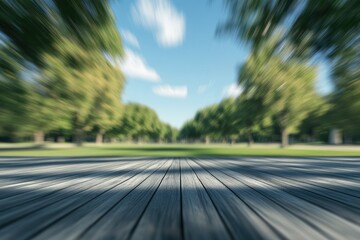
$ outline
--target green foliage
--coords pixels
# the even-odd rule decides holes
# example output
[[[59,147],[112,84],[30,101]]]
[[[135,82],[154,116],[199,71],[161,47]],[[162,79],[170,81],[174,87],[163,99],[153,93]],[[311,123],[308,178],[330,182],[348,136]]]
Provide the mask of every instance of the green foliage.
[[[277,29],[278,25],[282,23],[288,15],[292,13],[294,9],[297,5],[298,1],[288,0],[276,0],[272,1],[260,0],[224,0],[229,10],[229,18],[219,27],[219,32],[234,33],[238,39],[247,41],[252,44],[254,49],[257,49],[262,43],[265,40],[272,36]]]
[[[335,85],[335,90],[332,95],[331,101],[334,107],[332,111],[332,115],[336,125],[350,135],[355,134],[353,132],[360,133],[360,124],[359,126],[360,118],[360,73],[359,69],[360,63],[360,40],[358,43],[353,45],[348,49],[338,56],[337,61],[333,69],[333,73]]]
[[[217,136],[219,137],[223,136],[225,138],[229,138],[233,140],[237,138],[240,132],[240,127],[239,122],[242,117],[243,116],[239,116],[238,111],[237,99],[233,98],[229,98],[222,100],[217,106],[217,110],[216,119],[217,123],[215,128],[218,133]]]
[[[30,92],[28,96],[28,101],[26,105],[28,112],[26,117],[26,121],[27,133],[31,133],[39,131],[46,133],[52,130],[59,129],[67,130],[71,129],[70,113],[66,111],[66,107],[65,103],[58,101],[58,99],[51,98],[47,96],[35,86],[32,86]]]
[[[111,11],[108,0],[99,1],[97,0],[56,0],[38,1],[32,0],[26,1],[22,0],[0,1],[0,30],[6,37],[12,43],[25,59],[40,67],[45,63],[43,56],[46,53],[54,53],[57,47],[56,43],[60,37],[70,36],[84,48],[88,50],[98,50],[114,55],[123,55],[122,45],[119,34],[116,28],[114,18]]]
[[[298,126],[301,122],[308,114],[312,108],[315,96],[315,87],[316,69],[307,63],[294,58],[289,58],[288,50],[292,47],[283,43],[283,47],[281,51],[273,51],[273,47],[276,42],[276,38],[272,38],[268,42],[264,42],[258,51],[252,52],[243,66],[239,75],[239,84],[244,87],[243,95],[246,101],[250,101],[256,110],[252,113],[254,120],[258,119],[262,120],[272,115],[284,134],[296,132]]]
[[[186,122],[185,123],[181,129],[180,129],[178,137],[182,140],[193,141],[201,137],[201,133],[198,128],[197,124],[194,120],[190,120]]]
[[[205,138],[210,137],[214,139],[236,139],[240,135],[244,135],[248,137],[250,144],[254,133],[263,131],[275,123],[285,135],[284,136],[287,140],[287,134],[295,132],[300,124],[314,108],[315,94],[315,85],[316,68],[305,62],[299,59],[291,57],[293,49],[290,44],[282,43],[282,48],[278,50],[274,48],[278,43],[278,39],[275,35],[274,37],[263,43],[258,51],[253,51],[241,68],[239,73],[238,84],[243,87],[243,91],[240,97],[236,99],[225,99],[220,103],[205,108],[197,112],[193,120],[186,123],[179,135],[184,138]]]
[[[1,45],[0,48],[0,114],[0,132],[9,136],[24,131],[23,125],[26,123],[26,117],[30,111],[26,107],[27,102],[28,104],[29,89],[26,83],[20,78],[21,74],[21,69],[22,67],[19,60],[21,58],[12,48],[7,45]]]
[[[164,141],[169,142],[176,142],[179,132],[178,129],[175,128],[168,124],[165,124],[165,125],[164,129],[165,127],[164,135],[163,137]]]
[[[163,141],[172,142],[176,140],[177,134],[177,130],[171,127],[171,126],[160,121],[155,111],[144,105],[139,104],[135,103],[130,103],[125,105],[123,114],[118,124],[112,129],[108,133],[113,136],[139,142],[146,141]]]
[[[239,120],[236,114],[237,109],[236,102],[235,98],[228,98],[217,104],[212,105],[208,107],[202,109],[198,111],[193,119],[185,123],[179,133],[179,138],[190,141],[194,141],[202,139],[209,140],[209,138],[216,140],[227,140],[237,138],[240,130],[238,124]]]
[[[63,40],[59,41],[56,54],[46,54],[44,57],[46,64],[44,67],[42,85],[46,95],[49,99],[53,99],[57,101],[61,107],[62,111],[68,112],[71,116],[76,128],[87,130],[90,130],[91,126],[88,122],[92,109],[95,104],[97,94],[98,86],[102,84],[103,80],[100,76],[103,65],[98,65],[102,58],[99,52],[89,52],[78,45],[64,38]]]
[[[270,127],[273,123],[271,117],[265,114],[267,113],[263,110],[263,106],[261,100],[262,99],[249,98],[244,94],[237,99],[236,104],[236,110],[235,115],[237,119],[237,124],[241,135],[247,137],[249,145],[254,141],[254,135],[266,135],[266,131],[268,127]]]
[[[101,133],[106,131],[119,122],[122,112],[122,106],[120,102],[120,98],[123,88],[124,81],[124,77],[119,69],[102,58],[102,62],[98,64],[98,73],[97,80],[101,80],[96,86],[96,94],[94,102],[91,109],[88,123],[96,130]]]
[[[217,126],[218,123],[216,117],[217,111],[217,105],[213,105],[208,107],[207,107],[197,112],[194,118],[194,120],[197,124],[198,130],[202,133],[203,137],[208,137],[208,136],[216,134]]]
[[[262,43],[266,41],[270,38],[280,29],[282,29],[284,40],[294,42],[298,47],[299,51],[311,50],[311,54],[316,54],[320,51],[331,57],[343,52],[350,43],[359,42],[358,38],[360,17],[359,13],[360,7],[356,1],[348,0],[332,0],[334,1],[322,0],[315,1],[279,0],[270,1],[262,0],[224,0],[229,10],[229,16],[225,23],[220,27],[220,31],[231,33],[235,33],[237,38],[252,43],[254,49],[258,49]]]
[[[320,140],[326,142],[328,137],[328,132],[331,127],[333,127],[334,123],[331,111],[332,110],[331,106],[326,99],[317,96],[313,102],[312,111],[310,111],[307,117],[302,122],[299,127],[299,135],[303,141],[311,141]]]
[[[23,72],[24,67],[21,65],[22,61],[21,57],[10,47],[4,46],[1,50],[1,67],[2,71],[0,85],[1,96],[0,99],[0,110],[1,114],[0,125],[3,129],[4,134],[9,136],[14,135],[25,135],[39,130],[48,131],[55,127],[59,127],[66,128],[68,124],[64,120],[65,116],[63,111],[54,111],[54,109],[60,108],[60,104],[56,104],[56,101],[45,96],[43,90],[35,79],[25,79]]]
[[[251,44],[253,53],[259,51],[263,44],[280,31],[281,35],[279,43],[273,46],[273,50],[281,50],[283,42],[289,42],[296,46],[293,50],[292,56],[309,58],[313,57],[324,56],[330,60],[335,90],[332,96],[332,121],[334,125],[348,132],[359,131],[360,87],[360,80],[358,68],[360,64],[360,40],[359,36],[360,28],[360,6],[357,1],[347,0],[288,1],[284,0],[267,1],[261,0],[224,0],[229,10],[229,17],[220,28],[221,31],[232,33],[240,40]]]
[[[75,1],[71,0],[53,0],[54,6],[60,17],[63,26],[65,26],[67,30],[72,37],[77,39],[80,45],[87,49],[95,50],[105,52],[113,56],[119,56],[123,55],[123,51],[120,36],[115,25],[115,21],[110,7],[109,0],[79,0]],[[49,5],[51,9],[50,3]]]
[[[5,106],[15,113],[4,112],[3,122],[8,123],[12,115],[16,116],[16,111],[21,112],[27,131],[48,131],[56,129],[74,129],[80,132],[95,129],[103,133],[119,120],[121,113],[120,100],[124,82],[124,78],[120,70],[108,61],[109,57],[121,57],[123,53],[121,40],[108,1],[88,0],[75,1],[71,0],[28,1],[14,0],[14,1],[0,1],[0,34],[3,46],[11,46],[13,53],[5,56],[17,56],[16,61],[7,61],[11,58],[5,58],[1,63],[1,68],[14,68],[5,71],[0,75],[8,82],[2,81],[1,91],[11,91],[3,96]],[[37,75],[26,79],[23,75]],[[0,126],[9,127],[0,121]],[[13,122],[18,127],[23,124]],[[1,111],[5,111],[6,107],[1,107]]]

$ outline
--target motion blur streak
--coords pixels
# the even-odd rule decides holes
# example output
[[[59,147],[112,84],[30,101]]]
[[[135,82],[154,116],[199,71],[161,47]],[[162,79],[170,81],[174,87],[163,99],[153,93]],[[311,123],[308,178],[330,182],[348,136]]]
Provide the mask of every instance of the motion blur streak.
[[[360,239],[360,3],[355,0],[226,0],[206,1],[208,5],[220,4],[225,12],[204,7],[203,1],[155,0],[113,1],[107,0],[0,0],[0,143],[0,173],[0,239],[354,239]],[[240,53],[234,51],[219,36],[231,38]],[[126,79],[145,80],[125,89]],[[327,80],[328,92],[320,91],[319,80]],[[240,64],[234,71],[235,76],[228,75],[231,64]],[[163,122],[164,112],[173,120],[169,123]],[[130,91],[138,103],[126,96]],[[215,38],[209,38],[209,29]]]

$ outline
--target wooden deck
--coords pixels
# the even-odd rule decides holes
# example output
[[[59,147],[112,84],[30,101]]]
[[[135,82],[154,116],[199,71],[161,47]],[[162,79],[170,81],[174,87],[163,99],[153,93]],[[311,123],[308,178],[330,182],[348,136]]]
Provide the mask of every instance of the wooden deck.
[[[232,158],[184,159],[110,157],[106,158],[8,158],[2,157],[0,161],[0,239],[175,239],[345,239],[360,239],[360,158],[327,158],[323,157],[311,158]]]

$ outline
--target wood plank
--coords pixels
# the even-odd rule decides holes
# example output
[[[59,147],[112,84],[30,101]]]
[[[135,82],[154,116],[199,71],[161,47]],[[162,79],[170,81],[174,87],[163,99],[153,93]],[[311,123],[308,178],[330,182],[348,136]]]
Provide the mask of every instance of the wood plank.
[[[147,165],[142,168],[134,168],[133,171],[134,176],[112,188],[78,208],[70,212],[65,216],[53,223],[42,231],[37,233],[35,239],[47,239],[51,238],[64,239],[77,239],[107,214],[114,209],[116,205],[121,204],[121,201],[138,186],[164,165],[164,162],[156,161],[149,161]]]
[[[119,184],[133,176],[133,174],[127,175],[120,175],[117,179],[112,176],[107,179],[104,179],[105,176],[92,178],[91,182],[80,183],[75,186],[68,187],[66,190],[58,192],[51,196],[38,201],[33,204],[29,204],[23,207],[16,208],[15,210],[6,211],[1,215],[0,222],[1,225],[0,234],[5,240],[6,238],[13,239],[24,239],[34,234],[38,231],[64,215],[97,197],[101,193],[114,186]],[[24,232],[15,231],[20,228],[24,230]],[[122,170],[125,166],[121,166],[118,170]]]
[[[10,198],[25,198],[22,196],[27,196],[32,195],[33,190],[34,191],[40,194],[43,190],[48,191],[45,189],[52,188],[57,188],[56,185],[62,184],[68,181],[72,182],[74,180],[82,180],[80,179],[89,180],[93,176],[98,176],[102,175],[102,172],[111,172],[111,171],[119,173],[111,168],[118,168],[122,166],[122,165],[135,164],[130,162],[125,162],[116,165],[108,166],[92,166],[90,167],[80,166],[80,168],[72,169],[56,169],[55,172],[47,170],[41,172],[31,171],[30,169],[31,180],[18,180],[22,184],[9,184],[8,186],[0,188],[0,200],[4,200]],[[17,178],[13,177],[15,179]]]
[[[358,239],[360,235],[360,159],[355,157],[339,158],[318,157],[298,158],[237,157],[229,158],[174,159],[138,157],[73,158],[0,158],[0,239],[105,239],[193,239],[318,239]]]
[[[327,210],[322,207],[308,201],[308,199],[298,198],[297,194],[293,194],[285,187],[274,182],[271,177],[264,179],[259,178],[254,173],[248,172],[241,172],[240,174],[231,170],[226,170],[225,172],[233,176],[239,180],[246,182],[250,186],[252,186],[270,199],[278,203],[292,213],[300,217],[305,221],[309,223],[312,227],[317,229],[330,238],[336,238],[341,239],[345,237],[349,239],[357,239],[355,238],[360,235],[359,229],[360,231],[359,225],[339,217],[340,212],[334,213]],[[218,167],[219,167],[218,163],[214,163]]]
[[[178,159],[173,161],[173,163],[161,183],[142,216],[140,220],[134,228],[135,229],[133,233],[130,237],[132,239],[144,239],[145,235],[149,239],[182,239],[183,232],[182,231],[181,195],[180,174],[180,164]]]
[[[333,213],[358,224],[360,224],[360,199],[350,195],[348,195],[330,188],[325,188],[320,185],[316,185],[307,183],[310,178],[305,176],[303,180],[293,179],[289,177],[283,177],[281,173],[277,172],[276,174],[270,169],[263,170],[262,168],[248,169],[245,171],[241,170],[241,166],[233,170],[238,170],[240,173],[258,178],[265,182],[273,182],[276,186],[293,195],[325,209]],[[292,171],[287,169],[285,171],[287,176],[291,175]],[[357,191],[353,191],[353,193],[358,193]],[[232,162],[234,164],[238,164],[233,162]]]
[[[80,178],[73,177],[64,182],[64,179],[60,179],[54,182],[49,182],[45,181],[43,188],[36,188],[36,186],[32,186],[27,192],[22,189],[19,194],[8,194],[12,196],[10,197],[4,198],[0,200],[0,213],[4,215],[4,211],[14,207],[18,207],[23,204],[28,204],[26,203],[36,200],[38,204],[42,197],[48,198],[57,193],[65,190],[69,187],[75,187],[79,184],[89,183],[95,178],[103,178],[103,180],[110,177],[114,174],[119,175],[126,172],[131,170],[135,166],[140,166],[142,163],[132,162],[126,164],[122,164],[118,166],[113,166],[109,172],[109,168],[100,168],[96,171],[87,172],[87,170],[83,170],[88,173]],[[2,189],[0,192],[9,191],[8,189]],[[21,190],[16,189],[15,189],[16,192]]]
[[[264,238],[279,239],[280,237],[278,233],[277,233],[250,208],[230,190],[223,184],[207,172],[201,167],[198,166],[193,160],[187,162],[194,171],[197,177],[203,185],[209,195],[222,218],[232,235],[242,239],[260,239]]]
[[[127,195],[120,203],[115,205],[111,210],[104,215],[83,234],[80,237],[84,239],[128,239],[133,231],[137,223],[140,219],[142,215],[164,178],[172,163],[172,161],[161,160],[165,161],[164,165],[153,173]]]
[[[190,166],[183,158],[180,162],[181,164],[181,178],[182,200],[183,223],[184,239],[224,239],[224,240],[233,238],[229,233],[208,194]]]
[[[285,238],[300,239],[326,239],[326,237],[314,229],[295,215],[283,208],[281,206],[270,200],[260,193],[247,185],[243,182],[244,176],[239,174],[233,175],[224,169],[217,165],[213,165],[205,160],[198,160],[195,162],[199,164],[230,189],[241,199],[255,211],[270,225],[281,233]]]
[[[41,182],[55,180],[59,179],[62,177],[67,177],[71,174],[77,174],[77,178],[83,176],[85,171],[90,171],[94,169],[109,169],[109,165],[115,164],[114,166],[121,164],[125,164],[129,163],[133,161],[133,159],[124,159],[121,158],[117,159],[113,159],[109,163],[108,159],[98,159],[97,161],[91,160],[90,162],[86,159],[68,159],[64,160],[58,159],[58,161],[52,160],[50,164],[48,161],[40,162],[41,166],[40,167],[35,164],[29,163],[27,161],[26,166],[17,166],[20,164],[16,164],[11,169],[0,167],[0,177],[1,180],[0,185],[0,189],[5,189],[11,187],[16,187],[17,189]],[[75,165],[72,161],[76,161]],[[56,164],[53,166],[54,162]]]

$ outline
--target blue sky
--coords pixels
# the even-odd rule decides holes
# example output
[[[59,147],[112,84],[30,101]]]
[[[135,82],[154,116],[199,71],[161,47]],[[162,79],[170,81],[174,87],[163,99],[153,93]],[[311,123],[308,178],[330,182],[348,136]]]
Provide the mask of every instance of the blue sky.
[[[125,73],[127,80],[123,96],[123,102],[136,102],[144,104],[154,109],[162,120],[176,127],[180,127],[187,120],[193,117],[197,110],[208,105],[218,102],[226,96],[239,94],[239,90],[235,85],[238,67],[245,59],[249,51],[244,45],[240,45],[230,36],[217,37],[215,33],[217,26],[226,16],[226,10],[223,5],[222,1],[196,0],[191,1],[177,0],[122,0],[113,2],[112,6],[119,30],[123,38],[123,43],[127,57],[121,64],[121,68]],[[327,82],[326,65],[322,65],[318,88],[322,91],[328,91],[329,87]]]

